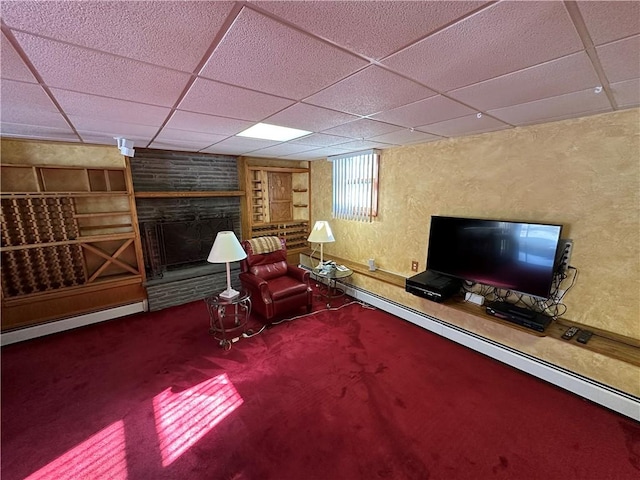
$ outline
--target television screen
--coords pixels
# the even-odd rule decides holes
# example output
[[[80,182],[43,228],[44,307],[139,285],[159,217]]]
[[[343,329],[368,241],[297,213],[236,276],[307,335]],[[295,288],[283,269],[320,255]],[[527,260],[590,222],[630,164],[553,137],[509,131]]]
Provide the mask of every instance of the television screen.
[[[508,221],[473,219],[438,216],[432,216],[428,248],[427,269],[439,273],[462,279],[510,290],[541,298],[548,298],[553,280],[556,254],[559,243],[561,231],[561,225],[523,223]]]

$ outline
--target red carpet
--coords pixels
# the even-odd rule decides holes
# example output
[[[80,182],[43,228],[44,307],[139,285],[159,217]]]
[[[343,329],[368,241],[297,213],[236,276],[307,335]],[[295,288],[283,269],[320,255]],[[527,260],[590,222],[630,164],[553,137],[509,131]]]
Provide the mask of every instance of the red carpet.
[[[46,478],[165,479],[574,479],[640,479],[640,427],[637,423],[384,313],[355,304],[278,324],[253,337],[242,339],[225,353],[208,334],[208,317],[202,301],[157,312],[137,315],[2,348],[2,479]]]

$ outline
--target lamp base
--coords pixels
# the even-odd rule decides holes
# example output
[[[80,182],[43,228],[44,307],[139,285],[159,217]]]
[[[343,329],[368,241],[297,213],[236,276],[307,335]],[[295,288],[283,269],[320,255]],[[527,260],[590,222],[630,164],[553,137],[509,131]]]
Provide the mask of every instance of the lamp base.
[[[232,288],[228,288],[221,293],[220,292],[219,297],[226,299],[230,299],[235,297],[238,296],[240,292],[237,291]]]

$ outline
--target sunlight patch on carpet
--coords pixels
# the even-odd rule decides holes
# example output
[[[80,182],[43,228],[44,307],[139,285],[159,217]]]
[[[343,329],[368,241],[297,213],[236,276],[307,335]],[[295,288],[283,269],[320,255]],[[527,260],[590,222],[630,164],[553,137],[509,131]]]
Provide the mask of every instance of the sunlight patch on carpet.
[[[242,404],[243,400],[225,373],[210,379],[182,392],[173,393],[170,387],[154,397],[153,403],[156,427],[162,459],[162,463],[164,467],[171,464],[222,420]]]
[[[122,421],[118,421],[107,427],[36,472],[29,476],[26,480],[37,480],[90,479],[107,478],[111,480],[127,480],[127,469],[125,447],[124,425]]]

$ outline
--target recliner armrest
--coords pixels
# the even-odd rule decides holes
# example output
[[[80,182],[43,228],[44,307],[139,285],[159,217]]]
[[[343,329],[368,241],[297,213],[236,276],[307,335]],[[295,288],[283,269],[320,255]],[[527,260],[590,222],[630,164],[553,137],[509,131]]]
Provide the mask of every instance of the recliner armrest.
[[[288,265],[287,274],[295,278],[300,281],[308,284],[310,275],[309,271],[296,266]]]
[[[251,273],[246,272],[242,272],[238,275],[240,280],[243,285],[250,290],[257,292],[263,300],[264,303],[267,304],[272,302],[271,295],[269,291],[267,282],[263,279]]]

